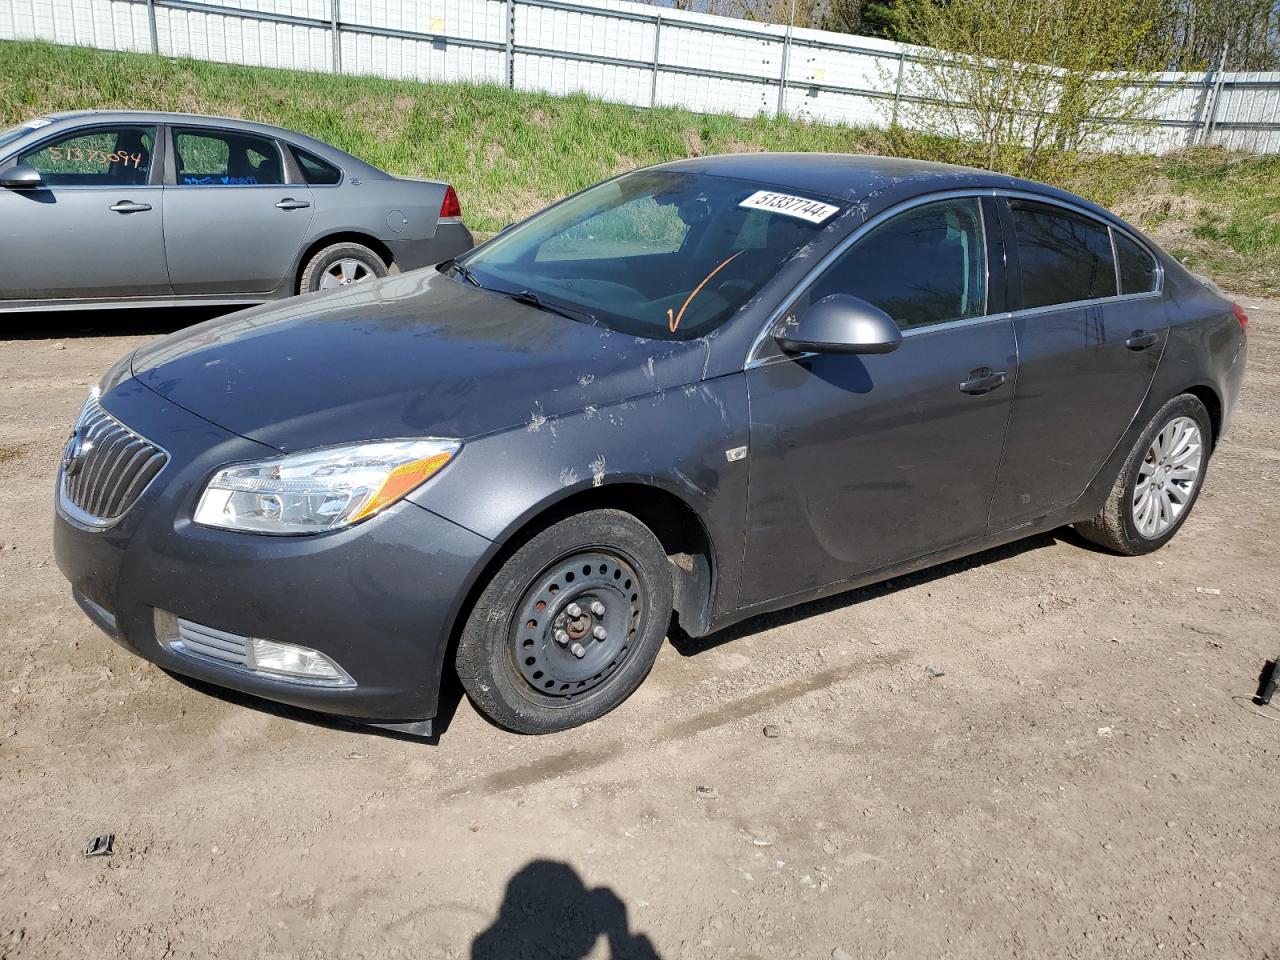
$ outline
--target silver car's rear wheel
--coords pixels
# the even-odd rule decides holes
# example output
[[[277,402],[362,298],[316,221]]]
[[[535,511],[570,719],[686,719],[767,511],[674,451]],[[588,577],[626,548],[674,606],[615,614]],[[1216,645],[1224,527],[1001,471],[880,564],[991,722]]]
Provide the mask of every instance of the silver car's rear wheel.
[[[335,262],[323,271],[320,281],[319,288],[323,290],[346,286],[372,278],[374,275],[367,265],[358,260],[350,258],[344,258]]]
[[[309,259],[299,277],[298,292],[303,293],[325,290],[338,290],[360,282],[386,276],[388,271],[387,265],[375,251],[361,244],[349,241],[332,244],[320,250]]]
[[[1140,536],[1149,539],[1158,539],[1172,527],[1189,504],[1199,483],[1204,454],[1202,435],[1199,425],[1193,419],[1184,416],[1173,419],[1156,435],[1138,468],[1138,477],[1131,506],[1134,525]]]

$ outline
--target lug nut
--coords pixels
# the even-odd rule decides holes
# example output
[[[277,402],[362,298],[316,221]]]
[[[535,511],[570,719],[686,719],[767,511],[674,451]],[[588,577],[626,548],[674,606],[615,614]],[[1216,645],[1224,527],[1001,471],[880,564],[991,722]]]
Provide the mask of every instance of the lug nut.
[[[556,630],[554,634],[554,638],[557,644],[564,646],[568,644],[569,640],[568,634],[563,630]]]
[[[607,632],[603,626],[597,625],[593,630],[593,635],[597,640],[602,641],[607,638]]]
[[[570,649],[571,653],[577,658],[581,658],[585,656],[586,652],[585,648],[579,643],[574,643]]]
[[[566,611],[569,616],[576,619],[582,615],[582,609],[577,603],[571,603],[566,607]]]
[[[592,613],[596,616],[599,617],[604,615],[606,611],[603,603],[597,600],[592,603],[590,608]]]

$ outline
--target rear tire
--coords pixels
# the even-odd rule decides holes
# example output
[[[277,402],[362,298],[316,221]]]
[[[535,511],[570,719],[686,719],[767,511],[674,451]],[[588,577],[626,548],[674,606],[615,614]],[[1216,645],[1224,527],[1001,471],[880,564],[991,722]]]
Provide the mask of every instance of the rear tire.
[[[368,280],[387,276],[388,267],[378,254],[366,246],[353,242],[340,242],[321,249],[309,260],[300,277],[299,294],[325,289],[336,289]]]
[[[668,558],[656,536],[633,515],[607,508],[574,515],[545,529],[513,553],[485,586],[463,628],[456,656],[457,672],[475,707],[497,724],[520,733],[538,734],[565,730],[605,715],[627,699],[649,672],[664,639],[672,614],[673,588]]]
[[[1212,425],[1204,404],[1192,394],[1182,394],[1167,403],[1152,419],[1128,455],[1102,510],[1091,520],[1073,525],[1085,539],[1123,555],[1134,556],[1149,553],[1165,545],[1183,525],[1201,491],[1212,445]]]

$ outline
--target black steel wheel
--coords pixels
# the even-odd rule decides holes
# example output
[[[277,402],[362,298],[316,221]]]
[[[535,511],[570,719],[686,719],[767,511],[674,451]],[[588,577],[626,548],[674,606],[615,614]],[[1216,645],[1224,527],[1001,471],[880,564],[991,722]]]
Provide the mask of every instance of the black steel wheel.
[[[496,722],[518,732],[539,733],[567,729],[605,714],[628,697],[648,673],[670,623],[673,589],[667,557],[654,534],[633,516],[616,510],[598,510],[570,517],[539,533],[510,557],[488,583],[463,629],[457,656],[458,673],[475,706]]]

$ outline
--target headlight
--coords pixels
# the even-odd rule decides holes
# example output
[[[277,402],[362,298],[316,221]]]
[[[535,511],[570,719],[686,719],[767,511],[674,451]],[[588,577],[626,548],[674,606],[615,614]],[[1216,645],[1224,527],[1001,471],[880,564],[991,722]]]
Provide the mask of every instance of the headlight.
[[[431,439],[379,441],[319,449],[273,459],[233,465],[219,471],[207,484],[195,512],[195,522],[208,526],[267,534],[306,534],[342,528],[358,522],[395,503],[444,467],[462,446],[459,440]]]

